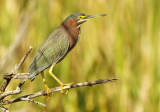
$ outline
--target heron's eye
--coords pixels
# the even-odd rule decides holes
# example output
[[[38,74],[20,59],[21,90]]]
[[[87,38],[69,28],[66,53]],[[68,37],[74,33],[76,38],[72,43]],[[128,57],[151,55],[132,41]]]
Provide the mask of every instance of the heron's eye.
[[[82,19],[82,16],[77,17],[80,19]]]
[[[78,19],[82,19],[86,16],[79,16]]]

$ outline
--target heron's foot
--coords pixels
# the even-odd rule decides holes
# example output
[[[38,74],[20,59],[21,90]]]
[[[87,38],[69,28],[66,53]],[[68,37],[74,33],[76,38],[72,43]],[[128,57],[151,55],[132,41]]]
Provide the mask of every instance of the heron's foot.
[[[49,92],[50,88],[46,85],[45,84],[45,89],[47,93],[47,101],[50,97],[50,93]]]
[[[75,83],[76,82],[70,82],[72,83],[64,84],[60,84],[61,86],[61,93],[64,94],[63,87],[65,86],[69,86]],[[69,90],[68,88],[65,94],[66,96],[68,94]]]

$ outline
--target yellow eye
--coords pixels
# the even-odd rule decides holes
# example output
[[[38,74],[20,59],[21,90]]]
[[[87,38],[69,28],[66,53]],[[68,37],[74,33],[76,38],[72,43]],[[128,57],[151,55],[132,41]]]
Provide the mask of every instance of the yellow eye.
[[[84,16],[79,16],[78,19],[82,19],[86,17]]]
[[[80,16],[77,18],[81,19],[84,17]]]

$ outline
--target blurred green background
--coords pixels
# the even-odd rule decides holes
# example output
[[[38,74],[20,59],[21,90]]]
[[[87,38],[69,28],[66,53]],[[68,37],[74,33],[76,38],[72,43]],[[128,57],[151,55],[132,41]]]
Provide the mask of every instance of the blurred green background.
[[[35,55],[38,48],[48,35],[58,26],[59,26],[64,19],[71,14],[82,12],[86,14],[107,14],[107,16],[93,19],[83,24],[81,28],[81,37],[77,45],[67,56],[63,61],[55,66],[53,71],[64,83],[90,81],[100,79],[117,77],[121,78],[118,81],[103,85],[97,85],[93,87],[87,87],[72,89],[70,90],[68,95],[63,95],[58,92],[52,95],[48,101],[47,101],[41,97],[34,99],[43,103],[46,103],[47,107],[44,108],[36,104],[24,102],[16,103],[5,106],[14,112],[40,112],[44,111],[49,112],[53,111],[60,112],[156,112],[160,111],[160,73],[159,69],[160,65],[160,0],[119,0],[121,1],[113,0],[81,0],[0,0],[0,85],[3,81],[3,75],[12,71],[15,65],[19,62],[30,46],[34,46],[32,51],[19,72],[27,72],[28,67]],[[33,82],[27,81],[23,87],[21,95],[37,92],[45,89],[40,74]],[[59,86],[56,81],[49,76],[47,70],[45,72],[45,76],[49,87]],[[14,90],[20,80],[12,80],[7,90]],[[17,95],[6,98],[14,98],[20,96],[20,95]]]

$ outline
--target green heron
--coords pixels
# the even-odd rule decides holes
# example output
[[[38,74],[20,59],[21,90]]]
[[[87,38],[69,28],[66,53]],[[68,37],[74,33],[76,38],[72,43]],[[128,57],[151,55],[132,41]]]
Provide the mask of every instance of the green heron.
[[[86,15],[82,13],[77,13],[69,16],[64,20],[60,26],[56,28],[54,32],[51,33],[48,37],[43,43],[40,47],[35,58],[33,60],[29,67],[28,72],[29,74],[30,72],[29,78],[32,82],[38,74],[41,73],[47,94],[49,93],[49,89],[46,83],[44,76],[44,70],[50,67],[49,72],[50,75],[60,84],[61,88],[61,92],[63,93],[63,87],[69,84],[65,84],[56,77],[52,72],[52,70],[55,64],[59,63],[60,61],[64,59],[64,58],[72,49],[76,44],[79,39],[80,35],[80,30],[81,24],[92,18],[100,16],[106,16],[106,14],[88,15]]]

